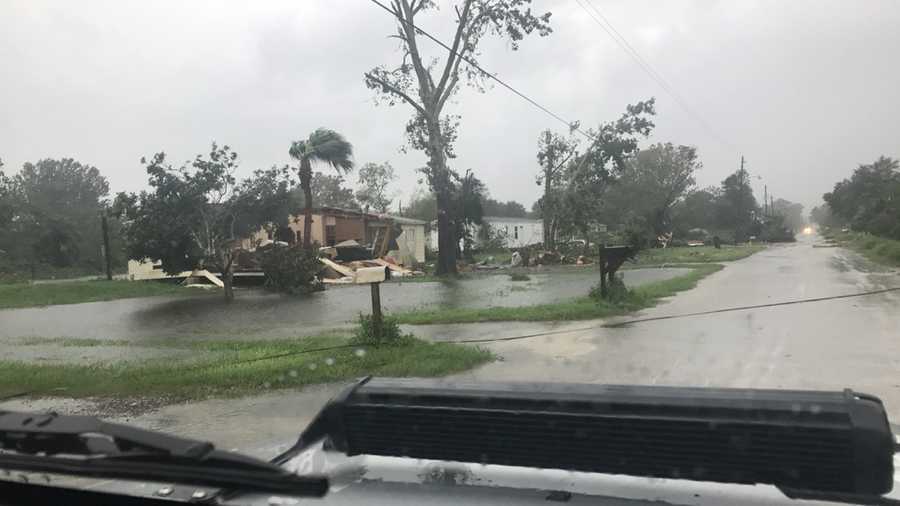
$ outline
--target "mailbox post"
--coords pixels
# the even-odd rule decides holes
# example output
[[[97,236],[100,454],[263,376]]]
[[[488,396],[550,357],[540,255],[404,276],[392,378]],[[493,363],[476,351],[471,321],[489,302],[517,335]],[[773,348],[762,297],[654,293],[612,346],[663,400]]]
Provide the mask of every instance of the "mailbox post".
[[[390,279],[390,271],[388,267],[369,267],[357,269],[355,273],[354,282],[358,284],[364,284],[368,283],[370,285],[372,305],[372,322],[375,334],[379,338],[381,338],[383,317],[381,306],[380,293],[380,284],[384,281]]]

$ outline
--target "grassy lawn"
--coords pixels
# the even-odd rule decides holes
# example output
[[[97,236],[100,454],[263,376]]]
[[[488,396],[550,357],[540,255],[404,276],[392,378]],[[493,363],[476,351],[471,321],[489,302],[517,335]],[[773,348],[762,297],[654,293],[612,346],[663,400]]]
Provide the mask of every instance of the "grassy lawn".
[[[488,351],[476,347],[443,343],[430,343],[411,338],[396,346],[368,347],[352,346],[347,338],[327,336],[288,340],[258,341],[215,341],[180,345],[184,348],[207,352],[198,358],[175,361],[169,359],[107,365],[63,365],[39,364],[16,361],[0,361],[0,397],[25,392],[33,396],[96,397],[143,397],[162,396],[175,400],[236,396],[282,388],[295,388],[311,384],[346,380],[369,375],[400,376],[437,376],[462,371],[492,360],[494,356]],[[67,339],[65,346],[94,346],[94,340]]]
[[[900,241],[876,236],[869,234],[857,232],[851,232],[829,231],[823,235],[828,239],[830,239],[847,248],[858,252],[871,261],[884,265],[894,267],[900,266]]]
[[[0,284],[0,309],[15,308],[112,300],[116,299],[164,295],[203,294],[204,290],[184,287],[170,283],[95,280],[97,281],[77,281],[41,284],[20,283],[8,284]]]
[[[720,250],[710,246],[658,248],[642,250],[637,257],[636,262],[625,264],[640,266],[682,263],[708,263],[732,261],[744,258],[765,249],[766,245],[743,245],[739,246],[723,245]]]
[[[465,323],[496,321],[555,321],[593,319],[623,314],[656,305],[660,299],[694,287],[699,280],[712,273],[723,269],[722,264],[694,264],[690,273],[672,279],[649,284],[629,291],[624,300],[616,302],[598,301],[587,296],[563,301],[556,303],[517,307],[500,307],[478,308],[426,309],[393,314],[401,323],[412,324]]]

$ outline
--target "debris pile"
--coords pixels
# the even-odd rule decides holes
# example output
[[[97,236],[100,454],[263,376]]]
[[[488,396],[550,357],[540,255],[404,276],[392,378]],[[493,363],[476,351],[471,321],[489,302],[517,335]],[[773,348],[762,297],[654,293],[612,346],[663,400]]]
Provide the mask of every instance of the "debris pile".
[[[378,258],[372,258],[368,249],[360,245],[356,241],[348,240],[331,247],[320,248],[320,261],[323,265],[323,269],[320,274],[323,282],[327,284],[349,284],[354,283],[356,272],[359,268],[376,267],[387,267],[391,272],[392,277],[403,277],[423,275],[423,272],[409,269],[398,264],[395,259],[389,256]]]

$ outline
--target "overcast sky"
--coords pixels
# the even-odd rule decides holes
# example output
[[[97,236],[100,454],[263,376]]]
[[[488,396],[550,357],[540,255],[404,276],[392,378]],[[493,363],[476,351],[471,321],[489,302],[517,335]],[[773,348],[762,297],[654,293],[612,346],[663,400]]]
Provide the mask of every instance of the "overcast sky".
[[[138,159],[165,150],[177,162],[206,151],[212,140],[231,145],[241,156],[241,173],[289,162],[289,144],[321,125],[342,132],[354,144],[356,163],[390,161],[399,172],[395,190],[407,197],[418,184],[415,169],[425,162],[421,153],[402,153],[404,124],[412,112],[408,106],[376,106],[361,76],[374,65],[398,62],[397,43],[386,36],[394,31],[391,16],[367,0],[302,0],[257,2],[1,0],[0,9],[0,155],[9,174],[24,162],[49,157],[71,157],[98,167],[109,179],[114,191],[143,189],[147,179]],[[881,155],[900,157],[900,1],[642,1],[580,0],[592,3],[709,126],[704,127],[657,84],[591,19],[576,0],[534,0],[535,11],[552,11],[552,36],[527,38],[516,53],[500,40],[483,44],[482,65],[561,116],[590,126],[619,117],[627,104],[654,96],[657,100],[657,127],[649,141],[697,145],[704,165],[697,179],[701,185],[717,184],[746,157],[760,199],[764,183],[774,195],[814,206],[834,182]],[[565,127],[506,90],[495,86],[484,94],[463,88],[449,110],[463,117],[453,168],[474,170],[498,200],[518,199],[529,208],[541,189],[535,185],[537,137],[546,128],[564,131]],[[443,8],[422,17],[421,25],[445,41],[452,37],[451,2],[439,2]],[[430,46],[430,55],[445,57],[437,47]]]

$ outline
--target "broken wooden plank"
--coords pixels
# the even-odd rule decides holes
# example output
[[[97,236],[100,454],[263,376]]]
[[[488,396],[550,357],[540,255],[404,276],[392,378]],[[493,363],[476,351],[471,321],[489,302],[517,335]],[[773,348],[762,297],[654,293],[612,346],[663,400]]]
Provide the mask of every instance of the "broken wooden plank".
[[[381,266],[388,267],[390,270],[395,272],[410,273],[411,271],[398,265],[391,263],[379,258],[380,259],[374,259],[371,261]]]
[[[324,264],[330,268],[338,272],[344,276],[349,277],[354,277],[354,270],[346,266],[337,263],[327,258],[321,257],[318,259]]]
[[[224,283],[216,276],[211,273],[207,270],[203,269],[204,270],[195,270],[191,273],[191,277],[200,277],[206,279],[215,285],[220,288],[224,288]]]

